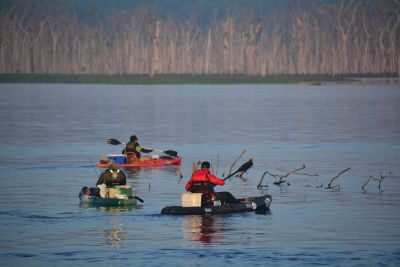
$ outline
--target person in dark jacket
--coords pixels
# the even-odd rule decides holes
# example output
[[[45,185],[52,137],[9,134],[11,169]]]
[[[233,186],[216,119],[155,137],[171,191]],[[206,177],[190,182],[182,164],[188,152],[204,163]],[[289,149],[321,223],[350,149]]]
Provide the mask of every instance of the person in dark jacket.
[[[107,187],[119,185],[126,185],[126,176],[124,172],[116,167],[116,163],[112,160],[111,159],[108,163],[108,168],[102,173],[101,173],[99,178],[97,182],[96,181],[96,186],[104,183]]]
[[[130,141],[126,144],[125,148],[122,153],[126,155],[128,162],[133,162],[139,160],[147,160],[151,159],[151,156],[142,156],[141,153],[149,153],[153,152],[153,149],[147,149],[140,146],[138,140],[137,136],[133,135],[130,137]]]
[[[214,185],[219,185],[223,186],[225,183],[223,180],[214,175],[210,171],[210,163],[204,160],[201,165],[201,169],[194,171],[192,175],[190,180],[186,183],[185,189],[193,193],[202,193],[202,203],[206,203],[212,201],[216,199],[216,194],[214,190]]]

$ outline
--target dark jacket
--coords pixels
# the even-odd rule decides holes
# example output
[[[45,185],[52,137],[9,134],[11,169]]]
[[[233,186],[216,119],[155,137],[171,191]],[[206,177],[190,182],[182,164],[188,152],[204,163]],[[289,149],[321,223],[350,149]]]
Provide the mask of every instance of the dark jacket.
[[[103,183],[107,185],[105,186],[125,185],[126,185],[126,177],[125,173],[121,170],[117,169],[112,169],[108,168],[110,169],[106,169],[100,176],[96,184],[96,186]]]
[[[142,148],[137,141],[131,142],[130,140],[126,145],[125,150],[124,148],[123,153],[129,154],[130,153],[134,153],[137,159],[140,159],[141,155],[141,152],[145,153],[149,153],[154,151],[151,149]]]

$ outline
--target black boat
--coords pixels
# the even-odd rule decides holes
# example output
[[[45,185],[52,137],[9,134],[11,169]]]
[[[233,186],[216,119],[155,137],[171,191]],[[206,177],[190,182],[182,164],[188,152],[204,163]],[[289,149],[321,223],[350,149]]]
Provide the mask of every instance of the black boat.
[[[239,199],[235,199],[229,202],[218,201],[211,203],[204,204],[200,207],[193,207],[171,206],[164,207],[161,211],[161,214],[166,215],[193,215],[216,214],[223,214],[244,212],[248,212],[252,211],[257,212],[264,212],[268,210],[273,198],[268,194],[262,196],[254,197]],[[231,194],[227,192],[217,192],[217,199],[220,199],[218,195],[225,194]]]

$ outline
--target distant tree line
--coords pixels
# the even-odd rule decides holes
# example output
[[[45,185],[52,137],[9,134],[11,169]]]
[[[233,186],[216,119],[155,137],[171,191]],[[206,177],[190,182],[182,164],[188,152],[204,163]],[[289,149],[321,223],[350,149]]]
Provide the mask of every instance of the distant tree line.
[[[85,19],[71,8],[48,5],[29,5],[29,1],[22,3],[15,1],[0,10],[0,73],[69,74],[150,74],[227,74],[264,75],[279,74],[308,74],[391,73],[400,74],[400,0],[368,1],[364,0],[342,1],[327,4],[323,2],[311,1],[305,6],[303,1],[292,1],[288,9],[262,16],[257,10],[245,8],[221,15],[211,12],[206,24],[198,23],[195,13],[188,16],[179,16],[175,14],[161,15],[152,5],[140,5],[131,10],[119,10],[111,12],[105,16],[99,16],[95,10]]]

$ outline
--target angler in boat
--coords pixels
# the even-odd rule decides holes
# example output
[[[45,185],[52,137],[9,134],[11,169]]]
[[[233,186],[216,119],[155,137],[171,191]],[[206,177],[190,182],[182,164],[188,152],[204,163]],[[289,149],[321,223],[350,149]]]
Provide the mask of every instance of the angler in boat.
[[[223,186],[226,183],[221,179],[211,173],[210,168],[210,163],[207,161],[203,161],[201,165],[201,170],[195,170],[192,175],[190,180],[186,184],[185,189],[192,193],[202,193],[202,204],[212,201],[216,201],[216,194],[213,188],[217,185]]]
[[[176,165],[180,165],[182,158],[178,156],[178,152],[174,150],[145,149],[138,144],[136,136],[131,136],[131,141],[126,144],[122,143],[118,140],[113,138],[108,138],[107,143],[113,145],[125,145],[125,147],[122,154],[114,154],[100,157],[100,162],[95,165],[102,168],[107,167],[108,160],[112,159],[116,161],[118,167],[152,167],[157,166]],[[141,152],[149,153],[153,151],[156,152],[160,152],[165,154],[168,156],[160,156],[155,154],[150,156],[142,156]],[[128,151],[129,153],[125,152]]]
[[[125,173],[121,170],[117,168],[115,161],[111,160],[109,160],[107,164],[108,168],[100,174],[100,176],[97,182],[96,181],[96,186],[101,185],[99,184],[104,184],[108,187],[118,185],[126,185],[126,177]]]
[[[130,135],[130,141],[126,144],[124,150],[121,152],[126,156],[127,162],[128,163],[130,163],[136,161],[144,161],[152,159],[152,156],[142,156],[141,152],[146,153],[150,153],[154,151],[153,149],[148,149],[141,147],[138,141],[139,141],[136,135],[132,135],[131,137]]]
[[[195,170],[191,178],[187,183],[185,187],[190,193],[186,193],[182,194],[182,206],[169,206],[162,209],[161,214],[170,215],[192,215],[215,214],[220,214],[240,212],[250,211],[263,212],[269,209],[272,197],[268,194],[262,196],[237,199],[229,192],[214,192],[213,188],[217,185],[224,185],[224,181],[236,174],[240,172],[247,171],[253,164],[251,159],[245,163],[236,171],[224,179],[223,180],[211,174],[209,170],[210,166],[209,162],[203,162],[201,166],[201,170]]]
[[[132,196],[132,186],[126,184],[126,177],[125,173],[121,170],[117,168],[115,161],[109,160],[107,164],[108,168],[101,174],[96,183],[96,187],[83,187],[80,192],[79,195],[81,202],[88,204],[103,206],[109,206],[132,205],[136,204],[136,200],[143,202],[143,200],[136,196]]]

